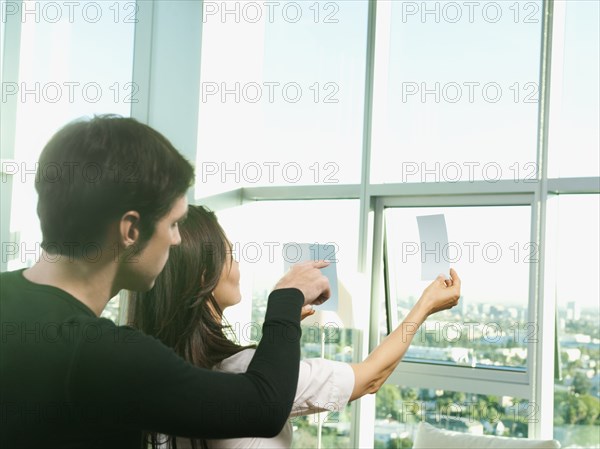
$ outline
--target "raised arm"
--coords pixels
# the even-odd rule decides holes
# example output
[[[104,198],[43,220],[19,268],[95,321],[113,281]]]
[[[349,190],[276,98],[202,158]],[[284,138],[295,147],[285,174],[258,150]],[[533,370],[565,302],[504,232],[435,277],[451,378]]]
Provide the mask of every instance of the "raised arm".
[[[350,400],[358,399],[366,394],[377,392],[394,370],[408,349],[418,329],[428,316],[435,312],[451,308],[458,304],[460,293],[461,281],[454,269],[450,270],[451,280],[446,280],[441,275],[427,287],[418,301],[400,325],[375,348],[371,354],[362,362],[351,365],[354,371],[355,379],[354,387]]]
[[[243,374],[220,373],[195,367],[179,357],[170,349],[155,339],[130,328],[118,328],[106,320],[93,339],[83,339],[78,353],[74,358],[67,385],[72,401],[95,405],[99,411],[88,424],[91,428],[109,424],[128,427],[133,430],[146,430],[185,437],[214,438],[251,437],[271,437],[279,433],[290,413],[294,399],[298,377],[301,333],[299,324],[302,305],[329,296],[329,281],[318,271],[322,264],[313,263],[292,270],[270,295],[263,330],[263,336],[247,372]]]

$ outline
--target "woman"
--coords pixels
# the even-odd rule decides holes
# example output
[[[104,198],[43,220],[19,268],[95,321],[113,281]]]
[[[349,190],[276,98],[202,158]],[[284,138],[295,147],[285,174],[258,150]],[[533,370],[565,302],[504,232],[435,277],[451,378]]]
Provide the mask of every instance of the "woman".
[[[150,292],[133,294],[129,306],[130,324],[155,337],[197,366],[236,373],[245,371],[254,353],[253,347],[238,345],[227,338],[222,321],[223,309],[238,303],[241,299],[239,284],[240,275],[238,262],[233,259],[230,244],[214,213],[199,206],[189,206],[187,220],[180,225],[182,244],[173,248],[167,264]],[[339,411],[349,402],[369,393],[375,393],[393,371],[408,348],[418,328],[430,314],[456,306],[460,293],[460,279],[451,269],[451,280],[444,280],[442,275],[426,288],[421,297],[401,325],[384,340],[362,363],[349,364],[321,359],[301,360],[300,374],[292,416],[304,415],[330,410],[333,403]],[[207,447],[212,448],[240,448],[291,447],[292,434],[289,421],[280,434],[270,439],[252,438],[202,441],[162,435],[148,434],[153,448]]]

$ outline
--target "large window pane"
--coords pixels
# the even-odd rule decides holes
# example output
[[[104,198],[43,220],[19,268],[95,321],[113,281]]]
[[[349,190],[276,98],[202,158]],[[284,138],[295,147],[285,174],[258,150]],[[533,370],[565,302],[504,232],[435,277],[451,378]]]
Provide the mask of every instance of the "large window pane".
[[[135,21],[136,3],[132,1],[98,2],[31,2],[20,4],[22,18],[19,78],[13,95],[17,96],[17,112],[14,163],[10,161],[13,184],[13,193],[10,228],[19,251],[7,265],[10,270],[32,265],[38,257],[40,249],[41,231],[35,208],[37,197],[34,187],[36,163],[41,150],[53,134],[68,122],[85,115],[112,113],[129,116],[131,103],[138,100],[137,87],[132,84],[133,36]]]
[[[403,208],[390,208],[385,211],[390,296],[391,312],[397,315],[397,323],[404,318],[430,282],[421,280],[421,261],[424,253],[420,238],[416,216],[444,214],[448,235],[448,245],[441,249],[440,257],[448,261],[463,279],[462,296],[458,307],[432,315],[419,330],[404,359],[408,361],[423,361],[482,367],[508,367],[524,369],[526,365],[527,343],[538,334],[534,319],[528,319],[528,280],[530,264],[536,261],[538,256],[535,247],[530,241],[530,206]],[[436,248],[424,247],[429,253]]]
[[[292,421],[294,432],[293,448],[304,449],[310,447],[333,448],[347,448],[352,446],[350,437],[351,429],[351,406],[347,406],[342,410],[335,410],[331,404],[330,411],[314,415],[295,417]],[[360,332],[353,329],[345,329],[334,326],[327,326],[317,333],[318,327],[314,324],[309,326],[303,325],[303,329],[301,358],[316,357],[321,357],[326,359],[347,362],[352,362],[357,356],[356,342],[360,340]]]
[[[536,144],[542,1],[495,2],[407,1],[378,2],[378,49],[376,55],[376,71],[371,178],[372,182],[426,182],[487,180],[491,182],[500,179],[535,178]]]
[[[5,34],[6,20],[0,20],[0,36],[3,42],[6,40]],[[4,45],[0,45],[0,67],[3,67],[4,55]],[[1,73],[0,76],[4,76]],[[1,81],[4,81],[3,77]]]
[[[240,262],[242,297],[248,298],[226,312],[226,317],[242,345],[252,341],[260,336],[260,326],[263,321],[269,292],[284,273],[284,260],[283,245],[287,243],[328,243],[334,246],[338,278],[339,311],[320,311],[303,321],[302,357],[321,357],[346,362],[357,361],[360,351],[361,331],[367,324],[369,304],[367,296],[360,293],[367,290],[365,285],[360,285],[360,277],[356,271],[358,247],[357,243],[359,202],[355,200],[337,200],[333,201],[290,201],[260,202],[219,212],[219,219],[233,245],[234,254]],[[350,417],[351,405],[342,410],[321,413],[321,417],[311,416],[294,418],[294,447],[317,447],[320,439],[322,447],[350,447]]]
[[[206,2],[204,7],[197,171],[197,196],[202,197],[242,186],[356,183],[360,180],[367,13],[367,0],[332,2]]]
[[[550,106],[553,112],[550,124],[550,151],[549,162],[551,176],[571,177],[580,176],[598,176],[600,172],[599,148],[600,144],[599,132],[600,112],[600,46],[600,3],[596,1],[576,0],[564,1],[565,12],[564,25],[564,48],[559,41],[555,59],[562,62],[562,67],[556,67],[556,78],[552,83],[552,98]],[[559,30],[563,24],[557,23],[555,27]]]
[[[21,25],[21,45],[18,93],[17,136],[15,158],[35,161],[42,147],[56,130],[67,122],[84,115],[107,113],[129,115],[131,103],[137,99],[139,94],[131,82],[136,4],[132,1],[108,2],[79,2],[69,5],[58,2],[26,2],[20,7],[28,11]]]
[[[527,437],[529,422],[534,422],[538,411],[535,405],[525,400],[507,396],[500,397],[444,390],[405,388],[399,385],[386,384],[377,392],[376,401],[375,448],[381,449],[394,448],[412,448],[418,424],[423,421],[440,428],[478,435],[492,435],[516,437]]]
[[[555,382],[554,437],[562,442],[563,447],[600,447],[600,331],[598,325],[600,321],[600,293],[598,279],[600,268],[600,195],[566,195],[559,198],[558,250],[557,282],[558,332],[561,378]]]

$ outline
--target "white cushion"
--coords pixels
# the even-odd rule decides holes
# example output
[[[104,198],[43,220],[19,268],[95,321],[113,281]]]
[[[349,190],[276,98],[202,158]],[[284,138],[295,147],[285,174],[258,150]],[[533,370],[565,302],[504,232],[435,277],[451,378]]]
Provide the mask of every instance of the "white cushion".
[[[521,438],[514,438],[480,435],[476,435],[440,429],[422,421],[419,425],[413,446],[413,449],[422,449],[439,448],[447,449],[454,448],[459,449],[470,448],[485,449],[490,448],[547,449],[556,449],[561,447],[559,442],[555,440],[536,440]]]

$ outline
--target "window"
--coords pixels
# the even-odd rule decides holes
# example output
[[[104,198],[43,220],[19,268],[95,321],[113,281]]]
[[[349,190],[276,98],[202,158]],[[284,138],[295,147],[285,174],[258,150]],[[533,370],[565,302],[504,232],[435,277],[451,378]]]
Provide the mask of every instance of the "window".
[[[535,173],[540,48],[542,15],[542,1],[514,2],[482,2],[472,3],[441,1],[432,2],[378,1],[375,71],[371,179],[375,183],[448,182],[482,180],[517,179]]]
[[[454,267],[462,278],[467,279],[461,291],[462,295],[458,307],[432,315],[421,327],[405,356],[406,361],[424,361],[478,367],[508,367],[525,369],[527,356],[527,342],[537,333],[532,321],[527,318],[530,263],[537,261],[538,256],[530,237],[530,207],[525,206],[404,208],[389,208],[385,210],[388,277],[390,301],[389,309],[394,327],[407,315],[431,280],[421,281],[421,264],[426,252],[436,251],[436,248],[426,248],[421,242],[417,225],[417,216],[444,214],[448,235],[448,246],[440,249],[440,256]]]
[[[241,262],[243,302],[225,314],[241,344],[258,340],[268,294],[283,272],[283,243],[335,243],[341,306],[337,313],[324,311],[304,322],[303,355],[359,361],[390,327],[397,325],[428,283],[421,280],[416,216],[445,213],[451,243],[446,254],[463,279],[463,298],[456,310],[431,316],[401,364],[375,398],[367,398],[345,410],[295,420],[297,447],[410,447],[416,417],[399,413],[415,401],[423,418],[439,426],[478,432],[559,439],[564,446],[598,446],[599,298],[597,281],[600,188],[598,150],[599,5],[592,1],[433,2],[344,0],[300,2],[202,2],[202,43],[183,33],[168,33],[170,26],[181,26],[164,5],[140,9],[140,36],[151,37],[152,44],[133,56],[136,2],[21,2],[29,13],[0,21],[2,76],[19,71],[12,79],[3,79],[2,128],[2,240],[18,248],[3,246],[2,270],[30,266],[38,256],[40,233],[33,207],[20,206],[35,204],[34,165],[42,147],[57,129],[76,116],[113,112],[127,116],[139,86],[131,83],[133,70],[154,94],[137,105],[157,129],[174,129],[163,113],[190,104],[161,85],[159,95],[148,81],[164,79],[163,49],[170,48],[201,72],[188,89],[199,94],[198,119],[174,128],[198,142],[181,149],[197,163],[196,199],[214,206]],[[471,424],[462,410],[471,403],[499,412],[498,422],[477,411]],[[546,352],[554,324],[554,300],[556,304],[557,357]],[[201,9],[196,3],[182,1],[177,6],[194,20]],[[119,299],[112,299],[104,315],[119,321]],[[369,163],[370,180],[361,185],[363,163]],[[458,405],[435,418],[436,406]],[[542,87],[549,87],[550,103],[541,102]],[[548,173],[539,171],[537,162],[548,160]],[[20,40],[12,34],[18,21]],[[562,373],[551,373],[555,361]]]
[[[136,101],[137,88],[131,82],[133,58],[133,36],[135,21],[136,3],[131,1],[115,2],[75,2],[70,5],[58,2],[22,2],[19,80],[10,85],[17,99],[14,160],[4,161],[2,170],[12,175],[12,204],[17,205],[27,204],[29,207],[12,207],[10,218],[11,241],[16,243],[17,249],[8,262],[8,269],[12,270],[32,265],[40,255],[41,232],[34,205],[38,202],[34,186],[37,159],[44,146],[55,132],[67,123],[82,116],[111,113],[129,116],[131,103]]]
[[[224,314],[241,344],[253,343],[259,337],[267,302],[268,295],[283,273],[286,243],[316,243],[329,244],[334,247],[338,278],[339,307],[337,311],[320,311],[303,321],[302,357],[318,357],[347,362],[358,361],[361,355],[362,335],[360,331],[366,323],[362,314],[366,296],[355,293],[365,289],[357,280],[356,266],[357,254],[357,228],[358,202],[354,200],[338,201],[289,201],[259,202],[219,212],[219,220],[233,245],[234,254],[240,264],[242,296],[248,299]],[[291,420],[294,427],[294,447],[350,447],[352,405],[342,410],[333,410],[312,416],[298,417]]]
[[[557,271],[557,318],[558,346],[560,370],[556,375],[554,394],[554,437],[560,441],[562,446],[597,447],[600,443],[600,335],[598,327],[600,292],[597,280],[600,267],[598,230],[600,226],[600,195],[562,195],[558,198],[559,204]]]
[[[536,412],[535,405],[526,400],[505,396],[480,395],[439,389],[415,389],[387,383],[377,394],[376,401],[377,402],[374,448],[385,449],[391,447],[412,447],[418,424],[422,422],[427,422],[435,426],[449,430],[479,435],[491,435],[517,437],[527,437],[529,420],[535,419]]]
[[[336,184],[359,182],[362,141],[362,117],[364,90],[367,0],[336,2],[233,2],[212,2],[204,8],[197,165],[197,196],[202,197],[245,186]]]
[[[599,148],[600,144],[598,124],[600,120],[599,110],[600,94],[598,84],[600,59],[599,36],[600,10],[599,2],[580,0],[562,2],[564,9],[564,14],[554,26],[564,35],[564,42],[558,41],[554,57],[558,63],[553,74],[551,106],[552,115],[550,127],[550,171],[552,177],[598,176],[600,172]]]

